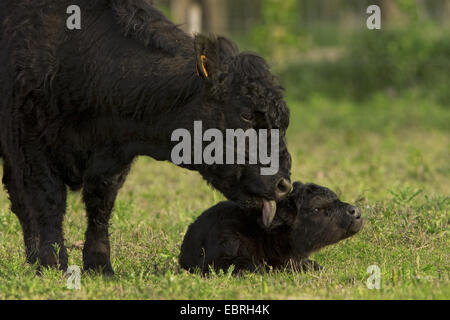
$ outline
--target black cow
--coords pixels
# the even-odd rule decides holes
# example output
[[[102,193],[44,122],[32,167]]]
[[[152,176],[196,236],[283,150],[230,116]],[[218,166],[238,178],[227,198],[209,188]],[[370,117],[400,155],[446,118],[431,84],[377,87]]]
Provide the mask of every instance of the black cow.
[[[115,199],[136,156],[146,155],[159,160],[170,161],[172,147],[171,134],[175,129],[184,128],[192,131],[194,120],[202,120],[204,128],[231,129],[280,129],[280,168],[277,174],[266,176],[260,174],[261,164],[227,165],[183,164],[188,169],[198,171],[204,179],[228,198],[248,207],[261,207],[269,224],[275,201],[284,197],[291,189],[289,180],[291,160],[285,144],[285,134],[289,120],[289,113],[283,98],[283,91],[263,59],[251,53],[240,53],[234,43],[222,37],[198,35],[193,39],[164,17],[148,0],[1,0],[0,5],[0,149],[4,170],[3,182],[10,195],[11,209],[18,217],[23,229],[27,259],[31,264],[38,260],[41,266],[58,266],[65,270],[67,265],[67,251],[64,245],[62,226],[66,205],[66,185],[73,190],[82,189],[87,215],[88,224],[83,252],[84,268],[113,273],[110,261],[109,222]],[[81,30],[68,30],[67,23],[67,8],[76,4],[81,10]],[[55,253],[55,243],[59,246],[59,257]]]

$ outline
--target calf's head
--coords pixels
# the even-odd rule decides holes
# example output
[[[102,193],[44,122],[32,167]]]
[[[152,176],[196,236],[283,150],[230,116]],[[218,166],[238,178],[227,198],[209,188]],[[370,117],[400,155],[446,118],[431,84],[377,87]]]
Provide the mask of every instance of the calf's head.
[[[356,206],[340,201],[336,194],[327,188],[312,183],[304,184],[296,181],[293,185],[293,190],[289,197],[280,203],[272,228],[278,225],[287,225],[291,227],[290,237],[290,241],[295,252],[300,255],[305,256],[326,246],[336,243],[357,233],[361,229],[363,221],[359,210]]]
[[[202,95],[197,118],[203,120],[203,130],[215,128],[221,131],[225,138],[227,129],[242,129],[245,133],[249,129],[253,129],[258,133],[264,128],[267,133],[267,148],[266,155],[271,156],[271,163],[264,162],[260,159],[262,137],[258,134],[258,159],[256,163],[250,163],[249,156],[250,145],[246,143],[246,159],[245,164],[237,163],[237,156],[234,164],[222,164],[204,165],[198,170],[208,182],[223,193],[227,198],[236,202],[245,207],[257,207],[262,209],[264,223],[269,226],[275,214],[276,208],[276,201],[282,200],[292,189],[290,181],[291,157],[286,147],[285,136],[286,130],[289,124],[289,112],[283,97],[283,90],[265,62],[261,57],[250,53],[239,53],[236,45],[223,37],[215,38],[198,35],[195,40],[195,45],[198,75],[204,83]],[[263,174],[261,169],[270,167],[273,171],[268,174]],[[278,137],[274,135],[272,129],[276,129]],[[273,148],[271,143],[277,146],[278,152]]]

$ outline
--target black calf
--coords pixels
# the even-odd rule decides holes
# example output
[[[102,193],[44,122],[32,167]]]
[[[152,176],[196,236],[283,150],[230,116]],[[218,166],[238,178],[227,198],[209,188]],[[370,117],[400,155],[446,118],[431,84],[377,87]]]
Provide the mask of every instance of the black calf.
[[[320,266],[307,258],[313,252],[351,236],[358,232],[362,225],[362,220],[359,210],[354,206],[341,202],[335,194],[327,188],[312,184],[303,184],[296,182],[292,193],[284,200],[279,203],[275,218],[270,228],[266,228],[262,223],[260,214],[255,210],[246,210],[231,202],[223,202],[205,211],[189,228],[185,236],[182,246],[179,260],[182,267],[191,271],[198,269],[207,274],[210,268],[227,270],[231,265],[235,266],[234,272],[238,273],[244,270],[255,271],[267,267],[278,269],[288,268],[296,270],[313,268],[317,270]]]

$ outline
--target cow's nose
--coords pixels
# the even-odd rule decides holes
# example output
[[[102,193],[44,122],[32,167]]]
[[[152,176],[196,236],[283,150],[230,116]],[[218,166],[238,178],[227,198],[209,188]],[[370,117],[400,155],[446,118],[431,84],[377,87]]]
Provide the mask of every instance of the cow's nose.
[[[277,183],[275,189],[275,191],[276,199],[279,200],[283,199],[286,195],[290,193],[292,189],[292,185],[291,185],[290,181],[284,178],[281,178]]]
[[[355,219],[359,219],[361,218],[361,214],[359,210],[356,206],[349,206],[347,210],[347,214],[355,218]]]

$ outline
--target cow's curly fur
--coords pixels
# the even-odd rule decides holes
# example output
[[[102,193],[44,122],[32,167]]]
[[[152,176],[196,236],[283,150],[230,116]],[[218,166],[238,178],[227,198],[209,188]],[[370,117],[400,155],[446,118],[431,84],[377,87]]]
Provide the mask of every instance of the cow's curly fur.
[[[209,273],[211,269],[227,271],[233,264],[235,275],[245,271],[261,271],[271,269],[283,270],[287,269],[295,271],[321,268],[319,264],[307,258],[313,252],[351,236],[358,232],[362,225],[362,218],[357,208],[339,200],[335,193],[327,188],[312,184],[303,184],[295,181],[293,191],[287,198],[279,202],[275,218],[270,228],[266,228],[261,221],[261,215],[257,211],[242,208],[229,201],[220,203],[207,210],[189,227],[182,244],[179,260],[182,267],[192,272],[199,270],[203,273]]]
[[[202,120],[205,128],[217,128],[223,132],[227,128],[280,128],[280,172],[273,176],[260,176],[260,165],[183,165],[189,169],[199,171],[204,179],[228,198],[250,206],[260,206],[262,198],[276,199],[276,184],[280,177],[290,179],[290,158],[284,139],[289,117],[282,89],[262,58],[250,53],[239,53],[235,44],[223,37],[198,35],[194,39],[164,17],[148,0],[1,0],[0,6],[0,153],[4,161],[3,182],[9,193],[13,211],[18,217],[23,228],[28,261],[33,263],[39,258],[40,265],[67,267],[67,254],[63,241],[62,225],[66,202],[66,185],[75,190],[82,189],[88,217],[88,225],[83,253],[85,269],[101,269],[111,273],[108,224],[116,196],[125,179],[134,158],[139,155],[147,155],[159,160],[170,160],[170,153],[175,143],[169,138],[176,128],[185,128],[192,131],[194,120]],[[81,7],[82,30],[68,30],[66,9],[70,4]],[[249,110],[256,115],[252,122],[244,122],[240,116],[243,111]],[[206,55],[208,78],[199,64],[201,55]],[[59,245],[59,256],[55,256],[54,243]]]

